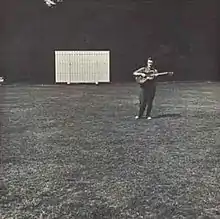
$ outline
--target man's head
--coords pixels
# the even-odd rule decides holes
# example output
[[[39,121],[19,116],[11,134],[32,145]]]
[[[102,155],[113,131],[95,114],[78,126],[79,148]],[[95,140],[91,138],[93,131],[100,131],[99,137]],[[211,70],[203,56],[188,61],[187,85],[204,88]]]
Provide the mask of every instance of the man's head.
[[[149,57],[147,61],[147,65],[150,69],[153,65],[153,61],[151,57]]]

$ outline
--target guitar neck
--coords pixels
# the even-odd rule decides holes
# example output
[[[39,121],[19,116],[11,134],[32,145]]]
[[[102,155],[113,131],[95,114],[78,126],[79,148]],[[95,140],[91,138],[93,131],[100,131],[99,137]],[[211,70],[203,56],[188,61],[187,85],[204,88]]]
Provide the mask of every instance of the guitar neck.
[[[157,73],[149,74],[153,76],[154,75],[158,76],[169,75],[173,75],[173,72],[160,72],[162,73]]]
[[[159,73],[155,73],[155,75],[161,76],[162,75],[166,75],[170,73],[168,72],[163,72]]]

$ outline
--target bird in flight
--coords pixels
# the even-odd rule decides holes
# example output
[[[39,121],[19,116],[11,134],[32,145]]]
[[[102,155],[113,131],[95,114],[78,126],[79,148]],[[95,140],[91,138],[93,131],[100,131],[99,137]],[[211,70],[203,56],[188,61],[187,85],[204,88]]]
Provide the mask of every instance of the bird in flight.
[[[56,4],[54,1],[50,0],[44,0],[46,4],[50,7],[57,5]]]

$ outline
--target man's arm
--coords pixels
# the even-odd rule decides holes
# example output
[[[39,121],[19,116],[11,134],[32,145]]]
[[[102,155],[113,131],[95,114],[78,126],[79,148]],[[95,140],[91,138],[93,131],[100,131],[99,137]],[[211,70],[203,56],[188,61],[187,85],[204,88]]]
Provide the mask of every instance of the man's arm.
[[[159,76],[157,75],[158,71],[157,69],[154,69],[155,72],[153,73],[156,74],[155,77],[156,78]]]
[[[143,70],[146,68],[143,67],[141,68],[140,68],[134,72],[133,73],[134,76],[141,76],[145,75],[143,72]]]

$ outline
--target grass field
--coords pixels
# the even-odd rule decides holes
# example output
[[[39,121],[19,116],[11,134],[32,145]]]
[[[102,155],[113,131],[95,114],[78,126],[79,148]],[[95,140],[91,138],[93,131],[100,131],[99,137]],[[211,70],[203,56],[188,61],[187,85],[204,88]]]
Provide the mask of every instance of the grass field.
[[[136,84],[82,85],[14,86],[1,86],[1,162],[3,170],[3,180],[6,187],[1,186],[0,209],[0,215],[2,219],[16,218],[20,219],[45,218],[69,219],[79,218],[98,219],[161,218],[165,219],[200,218],[219,218],[220,214],[220,83],[159,83],[152,113],[153,118],[150,122],[144,119],[136,121],[134,118],[138,109],[138,95],[139,89]]]

